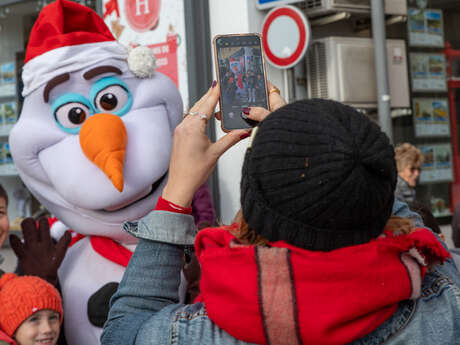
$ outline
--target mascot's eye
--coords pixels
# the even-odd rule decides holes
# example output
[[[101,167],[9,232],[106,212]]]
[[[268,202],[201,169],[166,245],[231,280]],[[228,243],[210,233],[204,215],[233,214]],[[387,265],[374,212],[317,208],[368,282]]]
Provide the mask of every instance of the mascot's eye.
[[[95,99],[95,105],[98,110],[104,112],[118,113],[124,110],[129,100],[129,94],[127,90],[123,87],[119,85],[111,85],[98,92]]]
[[[63,128],[68,129],[77,128],[81,126],[81,125],[86,119],[90,114],[90,109],[85,105],[81,103],[73,102],[72,103],[68,103],[61,106],[55,111],[55,118]]]

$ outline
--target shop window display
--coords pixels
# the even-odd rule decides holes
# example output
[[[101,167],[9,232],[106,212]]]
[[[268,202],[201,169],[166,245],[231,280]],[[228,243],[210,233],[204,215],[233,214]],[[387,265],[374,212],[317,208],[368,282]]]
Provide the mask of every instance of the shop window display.
[[[450,58],[446,53],[446,44],[451,45],[460,49],[460,41],[456,37],[456,28],[454,24],[460,17],[460,4],[455,1],[414,1],[408,0],[408,17],[406,29],[410,70],[412,110],[412,115],[394,119],[394,143],[409,142],[417,146],[422,152],[424,159],[417,187],[417,200],[430,207],[433,213],[441,224],[446,224],[450,223],[452,211],[456,203],[460,201],[460,197],[456,197],[455,186],[459,182],[456,176],[460,174],[456,166],[458,154],[458,142],[456,104],[456,98],[452,91],[451,81],[453,77]]]
[[[15,124],[22,108],[22,97],[21,93],[23,87],[21,77],[22,67],[24,63],[25,51],[30,31],[41,9],[53,0],[12,0],[4,1],[0,0],[0,131],[0,182],[5,188],[12,199],[8,211],[10,218],[11,230],[19,230],[20,223],[23,218],[42,211],[40,206],[23,185],[19,177],[10,152],[8,141],[10,131]],[[95,9],[98,0],[74,0],[79,3]]]

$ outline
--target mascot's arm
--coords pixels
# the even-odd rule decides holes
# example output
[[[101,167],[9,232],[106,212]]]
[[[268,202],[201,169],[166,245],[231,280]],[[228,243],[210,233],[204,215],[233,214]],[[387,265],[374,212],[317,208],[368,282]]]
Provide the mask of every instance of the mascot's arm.
[[[24,275],[34,275],[43,278],[58,288],[58,280],[57,273],[58,269],[61,264],[71,240],[71,234],[67,230],[55,245],[50,235],[49,223],[46,218],[41,218],[38,222],[38,227],[33,218],[27,218],[21,224],[22,232],[24,240],[23,242],[15,235],[10,235],[10,243],[13,250],[18,258],[18,263],[22,270]]]

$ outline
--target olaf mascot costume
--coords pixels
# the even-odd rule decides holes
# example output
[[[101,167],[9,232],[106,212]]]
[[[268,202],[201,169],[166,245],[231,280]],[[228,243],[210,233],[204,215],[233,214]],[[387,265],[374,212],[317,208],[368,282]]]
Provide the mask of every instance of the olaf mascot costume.
[[[155,73],[155,58],[150,49],[143,47],[128,50],[117,42],[101,18],[91,9],[67,0],[58,0],[42,9],[30,35],[22,76],[24,102],[22,112],[10,136],[11,153],[21,178],[32,193],[60,221],[51,226],[52,235],[59,237],[60,228],[71,228],[75,235],[58,273],[64,304],[64,328],[68,345],[97,345],[103,328],[94,326],[88,315],[88,300],[107,285],[119,283],[137,241],[121,229],[124,221],[134,221],[146,215],[153,209],[165,183],[169,164],[174,129],[182,119],[182,102],[177,89],[171,80],[159,73]]]

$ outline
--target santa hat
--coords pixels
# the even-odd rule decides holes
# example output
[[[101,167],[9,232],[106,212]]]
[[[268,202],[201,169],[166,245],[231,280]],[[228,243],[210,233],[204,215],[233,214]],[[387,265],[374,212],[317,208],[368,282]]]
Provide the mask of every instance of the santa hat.
[[[53,78],[64,73],[77,71],[108,59],[128,61],[130,70],[138,77],[149,77],[153,74],[155,67],[155,58],[152,51],[145,47],[139,47],[130,51],[119,43],[115,39],[101,17],[95,12],[89,8],[68,0],[56,0],[55,2],[45,7],[41,12],[31,31],[26,53],[25,64],[22,76],[24,84],[23,96],[26,96]],[[122,72],[127,71],[128,67],[124,63],[122,67]]]

